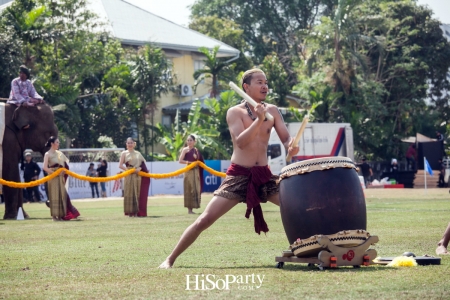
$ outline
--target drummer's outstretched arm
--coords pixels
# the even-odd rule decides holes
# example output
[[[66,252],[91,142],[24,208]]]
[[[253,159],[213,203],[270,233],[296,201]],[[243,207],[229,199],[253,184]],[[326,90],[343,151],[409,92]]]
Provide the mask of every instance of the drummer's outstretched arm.
[[[281,141],[286,149],[287,152],[291,155],[295,155],[298,153],[299,149],[298,145],[292,145],[293,141],[293,139],[290,135],[288,130],[281,115],[278,110],[278,113],[274,113],[274,127]]]

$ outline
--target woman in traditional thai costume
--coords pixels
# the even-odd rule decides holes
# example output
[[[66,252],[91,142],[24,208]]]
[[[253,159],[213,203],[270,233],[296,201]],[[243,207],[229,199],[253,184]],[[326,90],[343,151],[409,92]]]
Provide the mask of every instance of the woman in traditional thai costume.
[[[184,207],[188,208],[188,214],[194,214],[193,209],[200,208],[201,200],[201,194],[203,182],[203,168],[197,166],[184,174]],[[193,162],[198,161],[204,162],[203,158],[201,154],[195,146],[195,138],[193,135],[189,135],[186,142],[187,146],[182,151],[179,160],[180,163],[185,164],[189,164]]]
[[[48,182],[48,196],[51,215],[54,221],[69,220],[77,218],[80,214],[76,208],[71,203],[70,198],[65,187],[65,183],[67,179],[67,175],[63,171],[56,177]],[[51,136],[47,142],[46,146],[51,148],[49,151],[45,153],[44,158],[43,167],[44,171],[50,175],[58,169],[63,168],[69,169],[68,163],[69,161],[65,155],[59,150],[59,141],[57,137]]]
[[[126,142],[126,146],[127,150],[122,152],[119,164],[119,168],[125,171],[132,168],[137,168],[134,173],[129,175],[124,178],[124,213],[131,217],[135,216],[142,217],[147,217],[147,206],[148,192],[150,184],[150,178],[144,177],[140,177],[138,174],[139,171],[148,172],[145,162],[145,160],[141,153],[135,150],[136,143],[133,139],[129,137]]]

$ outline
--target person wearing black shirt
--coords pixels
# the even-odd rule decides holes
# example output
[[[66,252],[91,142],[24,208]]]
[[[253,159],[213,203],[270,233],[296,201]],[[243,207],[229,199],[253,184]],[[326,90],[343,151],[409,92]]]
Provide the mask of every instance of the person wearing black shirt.
[[[101,164],[97,169],[98,177],[107,177],[107,161],[102,159]],[[104,182],[100,182],[101,188],[102,197],[107,197],[106,190],[106,183]]]
[[[370,181],[370,178],[373,174],[372,169],[368,163],[367,163],[365,158],[363,158],[362,161],[362,163],[357,165],[359,167],[364,178],[364,182],[366,186],[367,187]]]
[[[445,173],[445,167],[441,159],[438,160],[439,166],[439,176],[438,187],[443,188],[441,187],[445,187],[445,183],[444,179]]]
[[[437,140],[441,145],[442,153],[442,157],[445,157],[446,156],[444,144],[444,136],[438,131],[436,131],[436,136]]]
[[[390,169],[392,179],[396,179],[395,180],[398,184],[398,176],[399,166],[397,161],[398,160],[394,158],[391,160],[391,164]]]
[[[24,181],[26,182],[30,182],[38,179],[41,171],[41,168],[32,160],[32,156],[30,152],[25,153],[25,160],[23,168],[24,172]],[[39,189],[39,186],[33,186],[35,187],[31,187],[27,188],[27,194],[29,203],[30,202],[34,202],[34,198],[35,196],[36,202],[40,202],[41,201]],[[33,193],[34,193],[34,197],[33,197]]]

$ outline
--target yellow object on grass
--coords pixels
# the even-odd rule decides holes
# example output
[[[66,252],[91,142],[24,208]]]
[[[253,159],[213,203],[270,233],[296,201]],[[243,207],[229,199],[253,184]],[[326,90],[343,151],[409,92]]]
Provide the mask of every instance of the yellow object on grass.
[[[418,265],[414,258],[412,257],[404,256],[400,256],[395,258],[388,264],[386,265],[389,267],[414,267]]]

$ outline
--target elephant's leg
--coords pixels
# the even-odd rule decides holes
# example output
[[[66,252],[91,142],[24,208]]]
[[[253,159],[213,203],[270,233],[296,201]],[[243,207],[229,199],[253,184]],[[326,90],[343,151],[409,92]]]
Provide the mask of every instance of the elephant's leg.
[[[16,219],[19,207],[23,207],[23,194],[22,189],[12,188],[7,186],[3,186],[3,191],[5,203],[5,210],[4,219]],[[4,160],[3,173],[5,179],[16,182],[20,182],[20,176],[18,164],[14,162],[9,162]],[[25,211],[22,212],[26,215]]]

